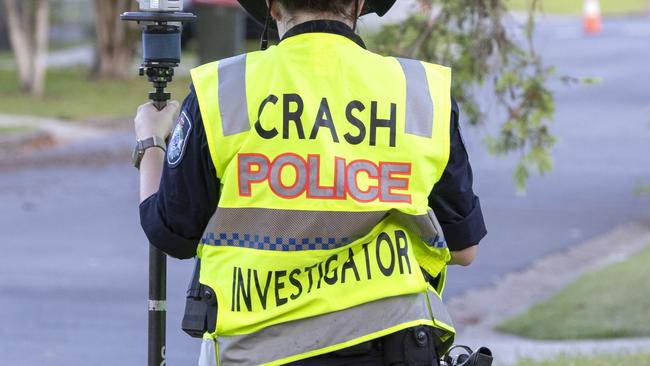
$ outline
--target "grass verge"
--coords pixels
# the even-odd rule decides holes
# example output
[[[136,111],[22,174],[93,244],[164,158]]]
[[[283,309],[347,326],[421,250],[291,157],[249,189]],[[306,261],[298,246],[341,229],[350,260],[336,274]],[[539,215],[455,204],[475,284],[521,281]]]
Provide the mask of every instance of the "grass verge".
[[[614,365],[619,366],[650,366],[650,353],[635,353],[633,354],[614,354],[610,355],[606,354],[593,356],[560,355],[552,359],[541,361],[536,361],[525,359],[520,360],[517,365],[520,366],[555,366],[559,365],[566,366],[610,366]]]
[[[29,126],[0,126],[0,135],[3,135],[18,134],[30,132],[35,130],[35,129]]]
[[[20,92],[16,70],[0,70],[0,113],[58,118],[68,120],[111,119],[116,118],[131,118],[135,113],[137,106],[145,102],[151,87],[145,78],[132,77],[126,80],[92,80],[88,78],[88,71],[83,68],[73,68],[69,69],[52,69],[47,72],[45,96],[39,99],[30,98]],[[188,94],[189,77],[176,77],[168,89],[175,99],[181,100]]]
[[[600,0],[601,10],[604,15],[623,15],[644,12],[650,8],[650,2],[647,0]],[[550,14],[582,15],[584,0],[539,0],[543,12]],[[508,7],[512,10],[522,11],[526,9],[531,0],[506,0]]]
[[[650,288],[649,274],[650,247],[632,258],[591,273],[585,274],[547,301],[533,307],[527,312],[506,321],[496,328],[501,331],[535,339],[552,340],[587,339],[634,337],[650,336]],[[612,243],[612,250],[615,250],[615,243]]]

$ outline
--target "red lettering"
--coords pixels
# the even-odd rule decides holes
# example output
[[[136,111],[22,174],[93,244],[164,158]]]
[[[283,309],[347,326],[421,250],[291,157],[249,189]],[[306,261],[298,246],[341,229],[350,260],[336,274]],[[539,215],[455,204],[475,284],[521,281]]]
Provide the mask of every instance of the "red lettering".
[[[271,164],[270,174],[268,176],[271,190],[278,196],[287,199],[295,198],[301,195],[305,192],[307,184],[307,163],[303,158],[296,154],[290,153],[278,155]],[[282,181],[282,171],[289,166],[295,170],[295,180],[292,185],[286,186]]]
[[[411,163],[397,163],[381,162],[380,165],[380,201],[385,202],[396,202],[411,203],[411,195],[407,193],[409,188],[411,169]],[[402,190],[407,192],[403,194],[393,192],[393,190]],[[395,177],[395,175],[401,175],[406,177]]]
[[[368,160],[354,160],[347,167],[347,190],[351,197],[357,201],[362,202],[371,202],[376,200],[379,196],[379,185],[374,186],[369,184],[367,190],[362,190],[359,186],[359,173],[363,172],[367,173],[368,179],[375,179],[379,181],[379,171],[378,167],[375,163]]]
[[[411,163],[384,162],[375,163],[369,160],[355,160],[348,163],[344,158],[334,157],[334,177],[331,185],[321,185],[321,155],[311,154],[305,159],[295,153],[287,153],[279,155],[271,162],[269,158],[262,154],[238,154],[238,173],[239,193],[241,197],[252,197],[252,185],[266,183],[272,192],[278,197],[286,199],[296,198],[305,194],[306,199],[325,200],[337,200],[350,199],[364,203],[376,201],[382,202],[411,203],[413,197],[408,193],[412,168]],[[289,168],[294,169],[295,177],[289,186],[282,181],[282,173]]]
[[[250,197],[252,194],[252,184],[262,182],[268,178],[269,167],[270,163],[268,158],[265,155],[252,153],[250,154],[238,154],[238,173],[239,195],[245,197]],[[255,170],[251,169],[255,166]]]

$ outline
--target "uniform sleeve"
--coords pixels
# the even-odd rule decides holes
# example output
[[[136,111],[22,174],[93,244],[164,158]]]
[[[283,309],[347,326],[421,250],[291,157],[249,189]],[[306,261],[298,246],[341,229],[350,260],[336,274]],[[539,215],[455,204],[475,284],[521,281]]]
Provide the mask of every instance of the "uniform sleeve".
[[[217,206],[219,195],[219,184],[211,158],[196,95],[193,88],[183,103],[180,117],[169,143],[168,151],[159,190],[140,205],[140,215],[142,227],[151,244],[171,256],[182,259],[190,258],[196,255],[196,249],[206,227]]]
[[[442,227],[450,251],[459,251],[479,243],[482,238],[487,234],[479,199],[473,192],[473,175],[467,152],[461,134],[459,120],[459,109],[457,103],[452,98],[452,104],[450,156],[447,166],[440,180],[435,186],[429,198],[429,205],[433,210]]]

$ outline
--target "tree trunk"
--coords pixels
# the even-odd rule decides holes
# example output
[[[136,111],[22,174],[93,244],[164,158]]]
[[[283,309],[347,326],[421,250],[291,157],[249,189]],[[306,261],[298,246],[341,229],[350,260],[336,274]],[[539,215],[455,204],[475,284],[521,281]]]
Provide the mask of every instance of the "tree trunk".
[[[14,52],[21,88],[25,92],[37,97],[42,96],[44,89],[48,47],[49,29],[49,2],[45,0],[24,1],[20,3],[16,0],[5,0],[4,3],[6,7],[10,40]]]
[[[23,91],[28,91],[29,87],[32,83],[33,74],[31,73],[33,60],[30,56],[32,47],[30,29],[29,25],[24,21],[25,19],[21,14],[17,0],[4,0],[6,9],[10,42],[13,49],[21,87]]]
[[[35,21],[35,31],[33,55],[33,78],[30,93],[34,96],[42,96],[44,92],[45,81],[45,77],[47,66],[47,57],[49,45],[49,20],[50,8],[48,0],[37,0],[36,4]]]
[[[124,78],[128,76],[135,52],[139,33],[138,26],[129,22],[120,21],[119,16],[122,12],[136,10],[136,2],[128,0],[95,0],[97,49],[95,63],[92,73],[92,77],[105,78]]]

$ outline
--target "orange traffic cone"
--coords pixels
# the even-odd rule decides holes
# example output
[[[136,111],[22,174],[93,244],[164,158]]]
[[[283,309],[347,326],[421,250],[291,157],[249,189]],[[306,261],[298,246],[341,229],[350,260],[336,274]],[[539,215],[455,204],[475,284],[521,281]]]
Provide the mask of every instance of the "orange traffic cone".
[[[602,30],[602,22],[601,11],[600,7],[599,0],[585,0],[584,7],[584,14],[583,29],[586,34],[594,35],[600,33]]]

